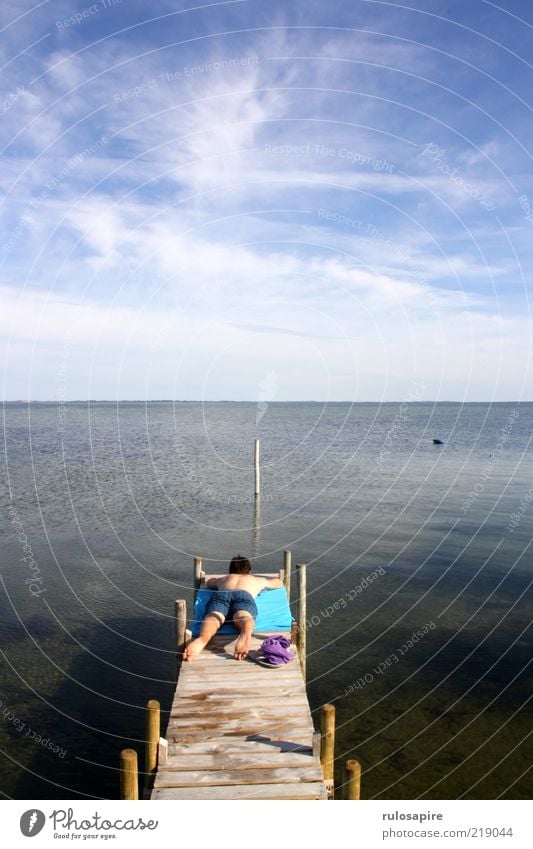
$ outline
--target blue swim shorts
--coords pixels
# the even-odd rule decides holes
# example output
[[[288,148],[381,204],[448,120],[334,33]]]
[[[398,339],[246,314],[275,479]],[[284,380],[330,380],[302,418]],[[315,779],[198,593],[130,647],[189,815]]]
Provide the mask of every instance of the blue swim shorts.
[[[221,590],[219,591],[214,591],[206,606],[205,615],[216,612],[222,614],[226,620],[232,620],[237,611],[247,611],[255,620],[257,617],[257,607],[254,599],[252,595],[246,591],[240,590]]]

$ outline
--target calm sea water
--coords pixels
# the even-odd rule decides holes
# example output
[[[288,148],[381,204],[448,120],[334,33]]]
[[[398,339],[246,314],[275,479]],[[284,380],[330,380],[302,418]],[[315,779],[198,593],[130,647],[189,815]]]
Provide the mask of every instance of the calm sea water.
[[[159,403],[39,405],[9,404],[4,407],[1,507],[2,574],[0,632],[2,655],[0,790],[15,798],[116,798],[119,749],[142,746],[145,701],[156,697],[167,711],[174,688],[173,603],[176,597],[191,598],[192,555],[203,555],[208,571],[223,568],[236,552],[251,555],[258,570],[279,569],[284,548],[292,549],[294,562],[308,562],[308,691],[313,711],[327,701],[337,705],[337,763],[354,756],[362,762],[364,798],[525,798],[531,755],[527,748],[531,645],[530,631],[533,517],[532,404],[307,404]],[[262,492],[259,507],[253,499],[253,440],[261,438]]]

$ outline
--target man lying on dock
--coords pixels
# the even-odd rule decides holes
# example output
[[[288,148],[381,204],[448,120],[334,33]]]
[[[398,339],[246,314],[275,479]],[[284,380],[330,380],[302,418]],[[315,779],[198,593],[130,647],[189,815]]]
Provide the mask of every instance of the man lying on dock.
[[[206,588],[216,590],[207,603],[205,616],[201,626],[200,635],[186,647],[183,657],[185,661],[192,661],[198,656],[225,621],[231,621],[240,632],[235,648],[234,657],[238,660],[244,660],[249,651],[257,613],[256,598],[262,590],[281,588],[284,582],[277,578],[268,578],[256,577],[251,574],[252,568],[249,559],[236,555],[231,561],[228,575],[217,579],[213,578],[206,581]]]

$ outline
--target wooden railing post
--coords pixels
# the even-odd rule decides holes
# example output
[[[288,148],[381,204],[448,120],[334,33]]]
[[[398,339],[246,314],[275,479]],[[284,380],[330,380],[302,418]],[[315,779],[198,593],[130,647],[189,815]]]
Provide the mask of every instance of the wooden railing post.
[[[145,768],[144,785],[146,789],[151,789],[157,768],[159,737],[160,739],[160,703],[156,700],[148,700],[146,707],[145,746]]]
[[[120,798],[123,800],[139,800],[138,772],[138,765],[137,752],[130,748],[121,750],[120,757]]]
[[[328,799],[334,799],[334,761],[335,739],[335,708],[332,704],[327,704],[322,707],[321,716],[321,748],[320,757],[326,789],[327,789]]]
[[[297,647],[304,684],[306,681],[306,620],[307,616],[306,611],[306,564],[297,564],[296,568],[298,580],[299,605],[298,616]]]
[[[196,602],[196,597],[202,581],[203,573],[202,565],[203,563],[202,558],[195,556],[194,559],[194,578],[193,582],[194,594],[194,602]]]
[[[259,456],[260,446],[259,439],[255,439],[254,455],[255,477],[255,497],[258,497],[260,494],[260,461]]]
[[[291,630],[290,634],[291,642],[292,644],[297,646],[298,644],[298,625],[297,621],[293,619],[292,623],[291,624]]]
[[[345,800],[360,800],[361,776],[361,766],[357,760],[347,760],[345,764],[344,784],[343,782],[344,790],[343,796]]]
[[[286,549],[284,552],[284,584],[286,591],[288,600],[290,601],[291,583],[291,570],[292,558],[291,551]]]
[[[181,666],[186,640],[186,627],[187,621],[186,602],[184,599],[176,600],[176,646],[178,666]]]

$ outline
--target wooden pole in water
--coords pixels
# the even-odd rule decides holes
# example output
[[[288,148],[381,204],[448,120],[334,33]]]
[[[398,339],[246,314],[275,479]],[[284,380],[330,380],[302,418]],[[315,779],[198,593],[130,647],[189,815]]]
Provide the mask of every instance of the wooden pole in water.
[[[121,800],[138,800],[139,796],[138,779],[138,767],[137,752],[133,749],[130,748],[121,750],[120,757],[120,796]]]
[[[196,556],[194,559],[194,584],[193,582],[194,589],[194,601],[195,603],[198,590],[201,584],[203,572],[202,567],[203,562],[201,557]]]
[[[146,707],[145,746],[145,769],[144,784],[147,789],[151,788],[157,769],[158,749],[160,734],[160,703],[156,700],[148,700]]]
[[[361,766],[359,762],[355,760],[347,760],[345,765],[344,786],[344,800],[360,800],[361,774]]]
[[[178,663],[178,666],[181,666],[182,659],[186,641],[186,600],[180,599],[176,601],[176,647]]]
[[[260,446],[259,439],[255,439],[254,461],[255,469],[255,497],[258,497],[260,494],[260,465],[259,454]]]
[[[299,604],[298,619],[297,647],[304,684],[306,680],[306,564],[297,564],[296,566],[298,581]]]
[[[335,708],[332,704],[327,704],[322,707],[321,716],[321,750],[320,757],[328,799],[334,799],[334,761],[335,739]]]
[[[290,550],[284,550],[284,584],[286,591],[288,600],[290,600],[291,582],[291,572],[292,556]]]

